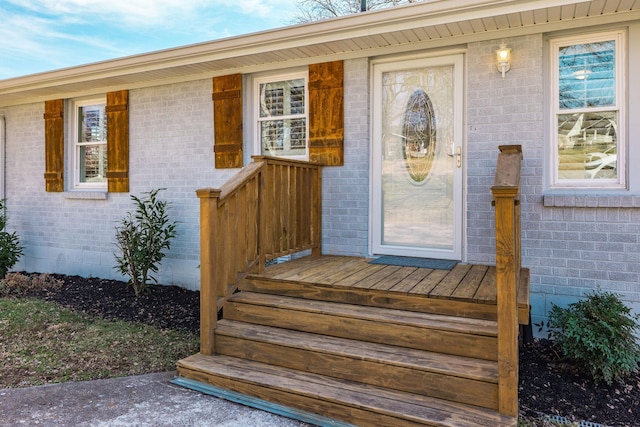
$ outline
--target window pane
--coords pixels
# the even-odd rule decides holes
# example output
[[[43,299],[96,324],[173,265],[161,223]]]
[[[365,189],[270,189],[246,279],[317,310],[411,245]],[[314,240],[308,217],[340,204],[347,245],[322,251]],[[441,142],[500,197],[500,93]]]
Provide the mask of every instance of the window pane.
[[[562,47],[559,50],[559,109],[567,109],[612,106],[616,104],[615,93],[615,40],[601,42],[580,44]]]
[[[283,156],[298,155],[306,155],[306,123],[305,119],[287,119],[285,120],[270,120],[260,122],[260,139],[263,154]]]
[[[558,179],[615,179],[617,175],[617,134],[618,112],[613,112],[566,114],[558,115]]]
[[[260,84],[260,118],[288,115],[295,115],[304,114],[305,110],[304,103],[304,79],[296,79],[292,80],[264,83]]]
[[[87,183],[96,183],[107,182],[106,175],[107,165],[106,144],[101,144],[97,145],[86,145],[80,146],[80,182]]]
[[[101,104],[97,105],[82,106],[78,108],[78,124],[79,128],[78,133],[78,142],[99,142],[106,141],[106,122],[105,105]]]

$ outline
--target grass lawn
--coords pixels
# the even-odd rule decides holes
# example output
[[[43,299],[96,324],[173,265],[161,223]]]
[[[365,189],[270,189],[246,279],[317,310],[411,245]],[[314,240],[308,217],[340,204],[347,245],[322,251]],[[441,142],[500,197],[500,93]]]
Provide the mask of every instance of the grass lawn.
[[[141,374],[175,369],[175,361],[198,352],[198,334],[168,329],[163,330],[140,323],[105,320],[63,308],[54,303],[32,298],[0,298],[0,358],[3,362],[0,366],[0,388],[21,387],[68,381],[78,381]]]

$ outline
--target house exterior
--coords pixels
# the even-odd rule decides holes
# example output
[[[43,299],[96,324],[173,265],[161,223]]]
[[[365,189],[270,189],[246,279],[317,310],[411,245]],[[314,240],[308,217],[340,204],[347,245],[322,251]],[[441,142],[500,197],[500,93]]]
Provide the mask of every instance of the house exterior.
[[[640,310],[640,173],[640,148],[635,142],[640,132],[640,83],[633,77],[640,74],[640,1],[636,0],[465,0],[437,0],[0,81],[1,196],[6,199],[10,229],[18,232],[26,252],[15,269],[121,279],[114,267],[115,226],[133,206],[129,197],[162,187],[161,197],[171,202],[170,216],[179,221],[178,234],[157,278],[160,283],[199,288],[199,204],[195,189],[221,186],[257,155],[264,154],[320,162],[322,169],[322,251],[327,254],[365,256],[386,254],[451,259],[472,263],[495,263],[495,229],[491,191],[499,145],[521,144],[524,158],[521,183],[522,265],[530,269],[532,322],[543,320],[552,303],[564,305],[597,288],[618,292],[636,311]],[[510,51],[510,59],[500,64],[495,52],[502,47]]]

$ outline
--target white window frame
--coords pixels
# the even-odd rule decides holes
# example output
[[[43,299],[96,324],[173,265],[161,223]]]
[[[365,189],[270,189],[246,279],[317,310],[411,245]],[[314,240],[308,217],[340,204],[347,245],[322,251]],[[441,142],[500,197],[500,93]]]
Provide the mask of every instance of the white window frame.
[[[626,189],[628,186],[626,169],[627,157],[626,119],[627,111],[625,89],[627,85],[625,60],[626,48],[626,33],[623,29],[605,32],[554,38],[550,39],[551,97],[549,136],[550,170],[550,188],[555,189]],[[559,152],[558,118],[559,114],[577,114],[590,112],[617,112],[616,150],[617,154],[617,178],[609,179],[559,179],[558,174]],[[572,45],[594,43],[611,40],[615,42],[615,105],[608,107],[593,107],[569,109],[560,109],[559,102],[559,48]]]
[[[80,127],[78,111],[80,107],[95,105],[104,105],[106,110],[106,96],[75,100],[71,102],[73,114],[71,137],[72,156],[73,178],[73,189],[88,190],[107,190],[108,186],[106,175],[103,182],[80,182],[81,159],[80,152],[82,146],[87,145],[108,145],[106,140],[98,142],[84,143],[79,143],[79,129]]]
[[[305,119],[305,151],[304,155],[280,155],[277,157],[300,160],[308,160],[309,156],[309,102],[308,79],[308,71],[290,72],[255,76],[253,79],[253,87],[251,100],[252,106],[252,127],[253,143],[254,147],[253,152],[258,155],[267,155],[267,153],[262,153],[262,145],[260,137],[260,128],[261,122],[268,119],[260,117],[260,84],[269,83],[290,80],[303,79],[304,83],[304,114],[286,115],[278,116],[277,120],[298,119]]]

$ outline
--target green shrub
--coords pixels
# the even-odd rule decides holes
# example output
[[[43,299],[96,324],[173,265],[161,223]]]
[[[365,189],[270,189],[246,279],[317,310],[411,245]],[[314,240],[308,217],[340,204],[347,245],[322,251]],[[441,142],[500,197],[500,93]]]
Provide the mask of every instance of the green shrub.
[[[617,294],[599,291],[588,295],[586,299],[569,305],[566,309],[553,305],[549,315],[550,336],[561,350],[564,356],[575,361],[579,367],[585,368],[597,382],[603,380],[610,385],[615,381],[638,371],[640,359],[640,346],[637,341],[636,332],[639,328],[638,322],[639,316],[631,314],[631,310],[623,304]]]
[[[19,243],[19,238],[16,232],[9,233],[5,229],[7,222],[5,201],[0,199],[0,279],[3,279],[8,271],[18,262],[23,253],[23,246]]]
[[[128,283],[133,287],[136,297],[147,290],[151,281],[158,282],[149,272],[158,273],[159,265],[165,254],[164,250],[170,250],[170,242],[176,235],[176,222],[170,222],[167,212],[168,208],[168,203],[157,198],[159,190],[153,190],[148,192],[146,197],[140,198],[132,195],[131,198],[134,202],[136,207],[135,213],[129,212],[116,229],[116,245],[119,251],[115,256],[117,264],[115,268],[122,274],[129,277]]]

